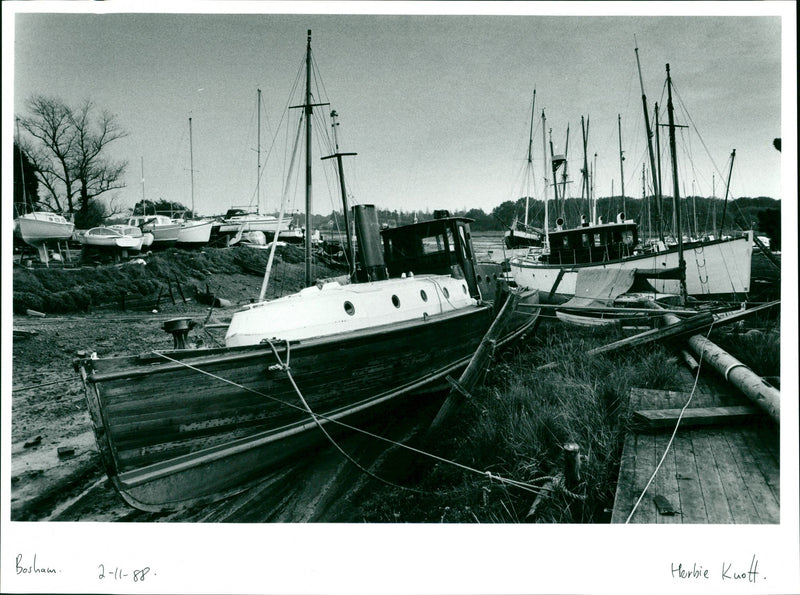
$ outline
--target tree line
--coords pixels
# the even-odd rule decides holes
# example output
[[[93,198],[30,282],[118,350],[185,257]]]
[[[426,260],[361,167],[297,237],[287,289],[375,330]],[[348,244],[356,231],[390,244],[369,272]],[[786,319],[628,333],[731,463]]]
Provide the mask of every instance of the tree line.
[[[114,204],[113,191],[124,187],[123,178],[128,162],[112,160],[108,155],[109,146],[128,135],[114,114],[98,108],[88,99],[78,106],[70,106],[59,98],[36,94],[25,103],[29,115],[17,118],[17,137],[14,144],[14,206],[17,215],[38,209],[46,209],[71,215],[78,229],[99,225],[106,218],[122,212]],[[727,231],[755,228],[768,235],[773,243],[780,244],[780,202],[766,197],[734,199],[725,205],[721,198],[689,197],[682,200],[681,212],[685,230],[698,235],[712,233],[712,229]],[[487,213],[481,208],[461,209],[451,214],[471,218],[474,231],[503,231],[518,221],[525,221],[525,197],[503,202]],[[625,203],[626,217],[635,219],[645,231],[656,224],[656,211],[652,200],[617,197],[598,198],[596,209],[606,222],[614,220]],[[551,227],[560,215],[568,225],[578,225],[581,215],[590,216],[585,200],[568,198],[557,203],[551,199],[548,204]],[[161,199],[157,201],[139,201],[134,208],[134,214],[191,215],[191,210],[178,202]],[[431,212],[378,209],[379,221],[392,227],[433,217]],[[528,198],[527,221],[531,226],[542,228],[544,220],[544,201]],[[332,229],[343,225],[334,212],[329,215],[314,215],[311,220],[315,228]],[[672,228],[671,199],[665,199],[662,219],[668,233]]]

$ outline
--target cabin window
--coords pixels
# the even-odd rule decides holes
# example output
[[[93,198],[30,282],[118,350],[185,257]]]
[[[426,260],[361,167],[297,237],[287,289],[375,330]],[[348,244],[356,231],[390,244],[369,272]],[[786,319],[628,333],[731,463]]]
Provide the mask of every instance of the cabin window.
[[[427,255],[439,253],[453,252],[455,248],[452,232],[450,229],[446,229],[445,232],[432,236],[426,237],[422,239],[423,249],[423,254]]]
[[[590,245],[590,234],[584,233],[581,235],[582,241],[582,246],[585,247],[589,247]]]
[[[465,284],[462,284],[462,289],[464,294],[468,293],[467,292],[467,288]]]
[[[426,294],[425,290],[420,290],[420,296],[422,300],[426,302],[428,299],[427,292]]]
[[[634,242],[633,235],[633,231],[631,230],[627,230],[623,232],[622,233],[622,240],[624,244],[631,246]]]
[[[450,296],[448,289],[446,287],[442,287],[442,291],[445,298],[449,298]]]
[[[595,247],[600,247],[602,243],[601,234],[597,233],[595,233],[594,235],[593,233],[594,242],[593,242]]]
[[[400,306],[400,301],[398,296],[393,294],[391,299],[393,304],[396,308],[399,308]]]
[[[344,305],[344,309],[347,314],[351,316],[353,316],[355,312],[355,310],[354,305],[350,302],[345,300]]]

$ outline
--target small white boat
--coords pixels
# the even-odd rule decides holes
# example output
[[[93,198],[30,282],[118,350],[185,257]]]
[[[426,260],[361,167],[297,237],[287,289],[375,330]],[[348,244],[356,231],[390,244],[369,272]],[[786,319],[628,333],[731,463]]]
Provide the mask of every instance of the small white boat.
[[[174,220],[181,225],[176,243],[181,245],[192,246],[200,246],[209,243],[212,227],[214,221],[210,219],[199,219],[197,220]]]
[[[220,233],[227,234],[238,233],[240,229],[244,232],[255,231],[260,231],[273,236],[278,229],[279,223],[281,229],[286,230],[291,224],[285,220],[280,220],[276,217],[272,215],[263,215],[256,213],[249,213],[241,209],[229,209],[224,218],[219,230]]]
[[[136,237],[129,235],[125,235],[116,230],[109,227],[96,227],[88,230],[80,237],[80,242],[85,245],[100,248],[114,248],[137,251],[141,249],[143,241],[143,236]]]
[[[154,235],[150,232],[143,232],[141,228],[133,225],[116,224],[112,225],[109,225],[108,228],[119,232],[123,235],[135,237],[142,237],[142,248],[146,248],[151,246],[154,240]]]
[[[169,217],[162,215],[141,215],[128,218],[128,225],[138,227],[144,232],[150,232],[153,236],[153,247],[164,247],[173,245],[178,241],[178,237],[180,230],[180,222],[175,222]]]
[[[45,263],[49,261],[46,242],[63,241],[71,239],[74,228],[74,224],[61,215],[55,213],[36,211],[19,216],[15,223],[15,233],[27,244],[38,249],[40,260]]]

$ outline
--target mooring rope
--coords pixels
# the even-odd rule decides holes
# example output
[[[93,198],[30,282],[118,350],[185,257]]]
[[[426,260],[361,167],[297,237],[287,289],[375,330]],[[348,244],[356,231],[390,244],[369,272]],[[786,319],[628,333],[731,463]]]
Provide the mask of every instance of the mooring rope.
[[[53,381],[35,385],[30,385],[22,387],[13,387],[11,392],[18,392],[38,388],[48,386],[55,384],[64,384],[76,381],[77,378],[73,379],[72,378],[68,379],[61,379]]]
[[[482,471],[462,464],[393,440],[339,420],[317,413],[316,417],[339,425],[345,428],[418,454],[472,473],[486,477],[490,480],[495,480],[501,483],[510,485],[537,495],[541,493],[540,487],[523,482],[505,478],[487,471]],[[168,356],[158,351],[152,351],[153,354],[162,358],[240,389],[269,399],[298,410],[308,413],[307,409],[295,404],[287,402],[272,396],[224,378]]]
[[[661,457],[656,467],[633,507],[630,513],[626,519],[625,524],[628,524],[638,508],[646,493],[655,478],[667,456],[673,443],[685,411],[688,407],[692,400],[698,384],[705,348],[705,342],[699,358],[694,383],[690,395],[680,412],[671,436]],[[707,340],[714,325],[713,321],[706,335]]]
[[[292,376],[289,364],[291,352],[290,349],[290,342],[286,339],[286,363],[282,361],[278,352],[272,341],[267,340],[278,363],[279,369],[285,372],[288,378],[304,407],[306,411],[311,417],[320,431],[324,434],[327,439],[348,461],[365,474],[389,486],[411,491],[418,493],[427,493],[420,490],[397,484],[380,477],[376,474],[367,469],[359,463],[341,447],[327,431],[320,422],[316,413],[311,409]]]

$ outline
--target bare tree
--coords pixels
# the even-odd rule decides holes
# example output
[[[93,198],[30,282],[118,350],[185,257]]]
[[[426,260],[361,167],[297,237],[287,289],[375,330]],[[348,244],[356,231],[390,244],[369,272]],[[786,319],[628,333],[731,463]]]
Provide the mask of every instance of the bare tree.
[[[104,193],[124,187],[122,179],[127,163],[123,161],[114,161],[107,157],[107,146],[116,140],[127,136],[127,132],[119,125],[116,116],[106,111],[99,113],[91,101],[86,100],[80,108],[73,109],[58,98],[37,95],[28,100],[28,108],[32,115],[19,121],[34,140],[33,146],[28,147],[29,156],[37,169],[40,182],[47,192],[47,199],[60,211],[65,206],[69,213],[76,214],[76,224],[80,226],[90,224],[90,213],[98,211],[89,207]]]

